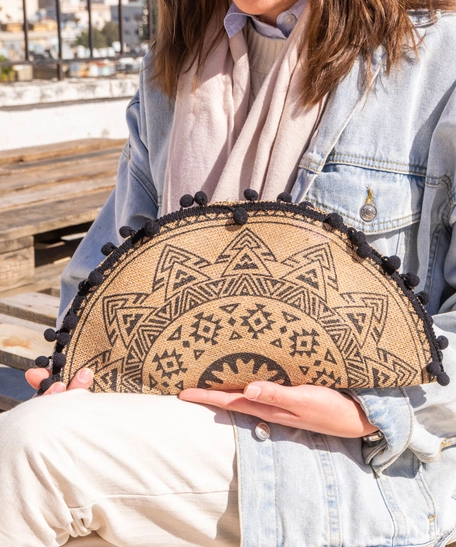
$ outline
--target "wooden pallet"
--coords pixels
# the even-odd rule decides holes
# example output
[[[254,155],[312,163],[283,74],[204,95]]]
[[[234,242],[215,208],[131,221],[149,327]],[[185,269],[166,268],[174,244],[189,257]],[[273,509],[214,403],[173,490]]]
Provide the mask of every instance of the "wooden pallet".
[[[44,340],[43,331],[50,326],[54,326],[57,318],[59,303],[59,289],[55,287],[45,292],[33,292],[21,293],[15,296],[0,298],[0,411],[7,410],[32,397],[35,392],[25,380],[24,373],[27,369],[33,367],[35,358],[40,355],[49,355],[52,350],[52,344]]]
[[[106,139],[88,139],[80,141],[0,152],[0,296],[43,289],[53,286],[80,239],[72,237],[76,234],[83,235],[99,212],[114,187],[118,162],[125,141]]]

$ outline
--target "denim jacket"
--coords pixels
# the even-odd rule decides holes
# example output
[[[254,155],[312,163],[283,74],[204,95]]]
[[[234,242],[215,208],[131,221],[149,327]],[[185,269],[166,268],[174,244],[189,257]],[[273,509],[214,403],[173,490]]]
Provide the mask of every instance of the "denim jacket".
[[[371,448],[360,439],[341,439],[269,423],[271,435],[264,441],[255,435],[258,418],[233,413],[241,488],[239,497],[243,546],[375,547],[441,546],[456,538],[456,244],[451,236],[456,216],[456,13],[437,12],[434,21],[426,10],[409,12],[420,38],[418,59],[412,51],[406,55],[400,68],[387,75],[382,48],[373,54],[373,82],[368,93],[361,91],[362,65],[357,62],[347,77],[330,94],[321,122],[300,162],[293,194],[294,201],[309,200],[320,208],[340,213],[347,223],[367,233],[369,242],[385,255],[400,255],[404,271],[416,271],[422,282],[417,289],[430,292],[429,312],[433,315],[436,334],[445,334],[451,343],[444,353],[444,365],[453,383],[444,388],[436,383],[405,388],[347,390],[363,407],[370,421],[384,433],[384,441]],[[103,258],[99,250],[106,241],[120,242],[118,228],[125,224],[137,229],[149,219],[159,215],[170,132],[173,121],[173,103],[149,82],[147,66],[141,76],[140,89],[128,106],[127,115],[130,136],[119,162],[118,184],[64,273],[62,284],[62,308],[67,307],[79,283]],[[373,203],[378,214],[370,220],[363,220],[362,206]]]

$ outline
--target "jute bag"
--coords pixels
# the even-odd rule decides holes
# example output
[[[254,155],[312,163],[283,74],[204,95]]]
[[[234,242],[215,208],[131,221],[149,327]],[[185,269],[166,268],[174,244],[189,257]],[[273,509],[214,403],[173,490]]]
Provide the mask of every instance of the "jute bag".
[[[442,386],[450,383],[442,365],[442,351],[447,345],[446,337],[435,338],[431,320],[424,308],[427,295],[412,290],[420,282],[413,273],[399,274],[400,260],[396,257],[383,257],[366,242],[365,234],[345,225],[340,215],[317,210],[308,203],[292,204],[290,194],[281,194],[276,202],[257,202],[257,192],[246,190],[246,202],[208,204],[203,192],[181,198],[181,210],[148,223],[136,233],[127,227],[120,229],[125,241],[119,248],[107,243],[101,251],[108,256],[81,285],[59,332],[47,329],[45,338],[56,343],[52,357],[38,357],[36,365],[50,367],[52,376],[41,383],[41,393],[56,381],[68,382],[82,366],[94,371],[94,392],[126,392],[177,395],[183,388],[240,389],[253,380],[267,380],[290,386],[307,383],[336,388],[392,387],[426,383],[436,379]]]

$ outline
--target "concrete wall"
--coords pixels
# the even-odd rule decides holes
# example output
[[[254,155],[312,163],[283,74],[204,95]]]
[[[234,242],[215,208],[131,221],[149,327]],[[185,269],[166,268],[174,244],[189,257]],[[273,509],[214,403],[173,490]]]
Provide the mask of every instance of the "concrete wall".
[[[68,80],[61,82],[35,81],[0,85],[0,150],[4,150],[88,138],[126,138],[128,134],[125,118],[125,107],[138,88],[138,75],[107,79]]]

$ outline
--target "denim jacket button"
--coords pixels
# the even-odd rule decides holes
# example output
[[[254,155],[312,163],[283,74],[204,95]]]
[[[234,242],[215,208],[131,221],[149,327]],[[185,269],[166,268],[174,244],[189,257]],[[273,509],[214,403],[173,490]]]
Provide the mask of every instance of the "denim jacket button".
[[[363,221],[370,222],[377,216],[377,209],[375,205],[370,203],[366,203],[360,210],[360,215]]]
[[[259,422],[255,428],[255,434],[260,441],[264,441],[268,439],[270,436],[270,430],[269,426],[265,423],[263,422]]]

